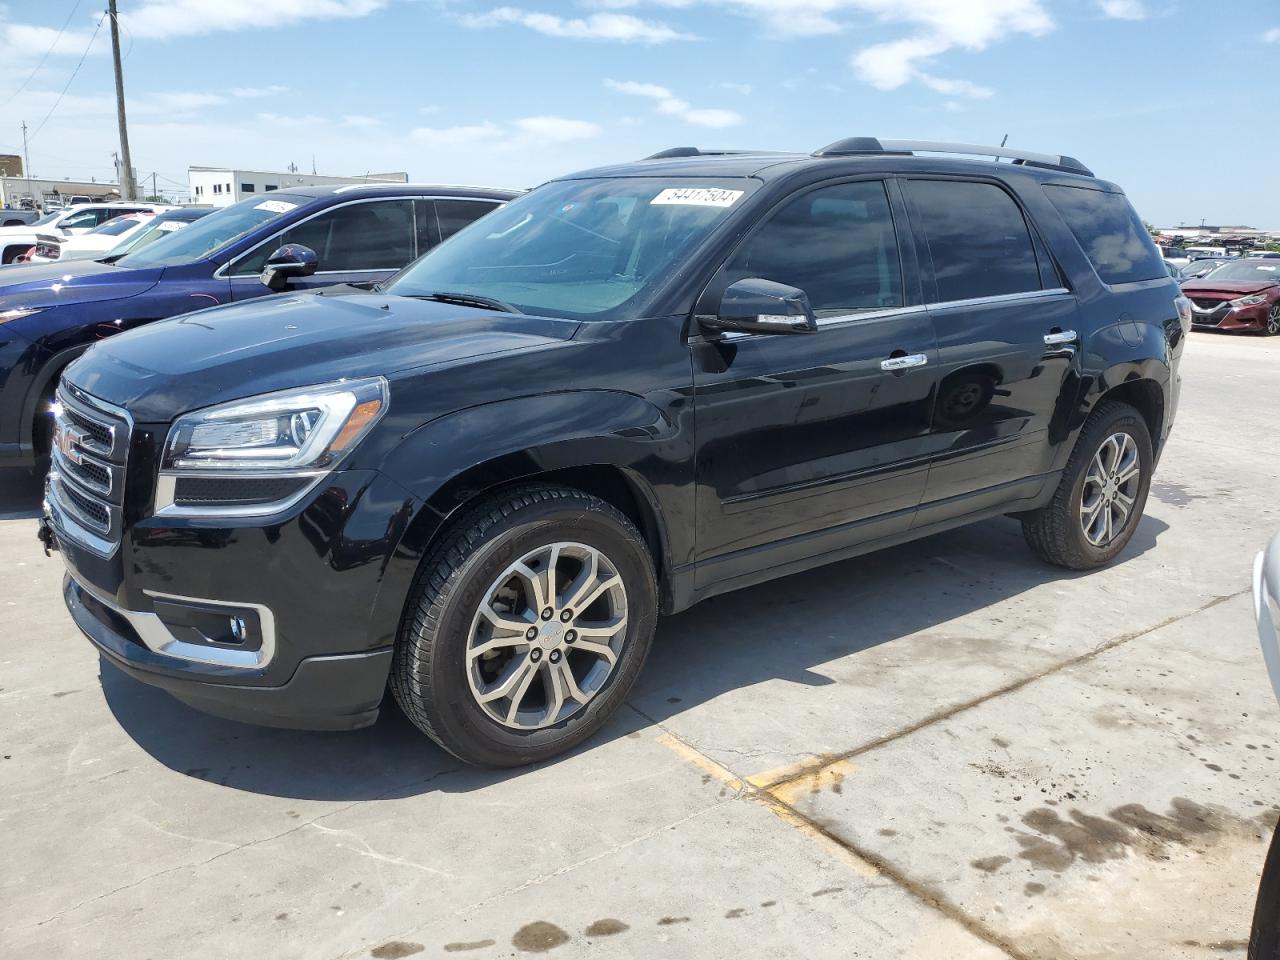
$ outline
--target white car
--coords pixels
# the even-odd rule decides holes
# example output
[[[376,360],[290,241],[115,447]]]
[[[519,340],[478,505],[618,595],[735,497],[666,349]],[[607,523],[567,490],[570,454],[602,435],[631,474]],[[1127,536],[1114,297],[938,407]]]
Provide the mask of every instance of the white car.
[[[68,237],[61,237],[40,233],[33,252],[25,262],[36,263],[62,262],[71,260],[96,258],[144,230],[156,217],[156,212],[145,211],[117,216],[87,233]]]
[[[113,201],[101,203],[82,204],[53,213],[29,225],[0,228],[0,265],[13,263],[18,257],[26,255],[37,243],[37,236],[43,234],[62,238],[86,233],[112,218],[126,214],[147,211],[154,213],[169,209],[166,205],[128,201]]]

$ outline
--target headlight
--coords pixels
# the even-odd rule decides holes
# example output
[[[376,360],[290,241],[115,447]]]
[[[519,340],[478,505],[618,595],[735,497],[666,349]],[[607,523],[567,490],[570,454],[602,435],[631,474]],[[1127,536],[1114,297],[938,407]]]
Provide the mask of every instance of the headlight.
[[[1230,301],[1232,308],[1253,306],[1263,304],[1267,302],[1267,297],[1262,295],[1250,295]]]
[[[275,476],[328,470],[366,434],[386,409],[388,397],[386,380],[375,378],[285,391],[213,407],[181,417],[170,430],[162,461],[162,469],[176,472],[199,471],[268,473]]]
[[[274,515],[296,504],[355,447],[386,411],[389,399],[387,383],[381,377],[284,391],[212,407],[183,416],[172,426],[163,452],[155,497],[155,512],[159,515],[242,517]]]
[[[20,319],[41,312],[42,308],[17,308],[4,311],[0,311],[0,324]]]

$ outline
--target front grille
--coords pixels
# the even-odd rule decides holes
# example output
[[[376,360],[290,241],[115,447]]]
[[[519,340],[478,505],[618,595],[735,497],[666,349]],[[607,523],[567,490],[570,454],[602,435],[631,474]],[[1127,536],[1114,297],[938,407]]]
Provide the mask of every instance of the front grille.
[[[1198,297],[1191,297],[1192,303],[1204,310],[1213,310],[1221,306],[1225,301],[1218,299],[1214,299]]]
[[[222,504],[229,505],[271,503],[286,499],[312,483],[312,477],[291,478],[242,478],[178,477],[174,490],[174,503],[178,505],[195,505]]]
[[[49,487],[50,499],[57,521],[59,510],[88,536],[77,538],[75,529],[63,529],[63,533],[100,553],[112,553],[122,537],[123,501],[131,425],[125,415],[65,382],[58,389],[53,438]]]

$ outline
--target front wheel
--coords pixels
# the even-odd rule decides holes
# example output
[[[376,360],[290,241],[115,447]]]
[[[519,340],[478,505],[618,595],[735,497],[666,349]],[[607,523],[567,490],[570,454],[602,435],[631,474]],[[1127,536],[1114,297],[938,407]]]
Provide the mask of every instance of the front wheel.
[[[1273,336],[1280,335],[1280,301],[1270,307],[1266,320],[1264,331],[1264,336]]]
[[[570,749],[596,732],[621,705],[647,657],[656,622],[657,594],[651,557],[640,533],[620,511],[597,497],[566,487],[539,485],[515,489],[484,501],[461,518],[423,564],[404,617],[392,667],[391,688],[402,709],[419,728],[455,757],[478,765],[508,767],[540,761]]]
[[[1043,560],[1069,569],[1082,570],[1098,567],[1110,561],[1127,545],[1140,521],[1148,495],[1154,463],[1151,439],[1146,423],[1137,410],[1125,403],[1106,401],[1095,410],[1083,428],[1052,500],[1047,506],[1022,516],[1023,534],[1032,550]]]

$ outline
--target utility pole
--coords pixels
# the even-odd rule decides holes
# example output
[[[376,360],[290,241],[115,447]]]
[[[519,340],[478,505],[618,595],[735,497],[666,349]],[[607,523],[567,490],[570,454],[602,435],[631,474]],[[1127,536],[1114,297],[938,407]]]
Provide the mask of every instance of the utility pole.
[[[153,173],[151,177],[152,181],[152,187],[151,196],[155,197],[159,196],[157,192],[156,185],[156,174],[153,170]]]
[[[122,199],[129,200],[136,199],[136,191],[133,179],[132,166],[128,139],[119,37],[119,30],[116,0],[109,0],[109,10],[113,61],[114,65],[116,98],[122,172],[119,180]]]
[[[28,128],[27,124],[24,119],[21,126],[23,135],[24,167],[27,183],[27,194],[32,204],[32,209],[39,209],[32,191],[31,174],[27,136]]]

